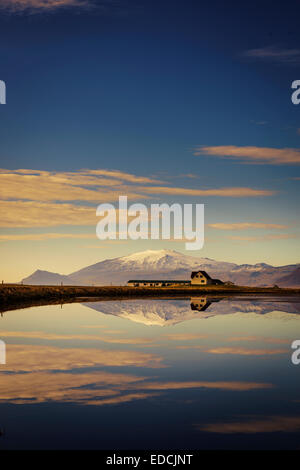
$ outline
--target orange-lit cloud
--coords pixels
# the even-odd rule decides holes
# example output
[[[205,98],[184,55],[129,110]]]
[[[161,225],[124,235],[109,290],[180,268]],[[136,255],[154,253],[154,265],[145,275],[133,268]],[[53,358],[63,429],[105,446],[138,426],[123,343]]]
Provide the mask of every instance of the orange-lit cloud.
[[[100,397],[109,398],[120,394],[120,386],[126,389],[129,383],[134,383],[137,388],[137,383],[143,379],[133,375],[101,371],[90,373],[74,374],[68,373],[51,373],[46,371],[44,372],[34,372],[28,373],[0,375],[0,401],[6,401],[18,404],[26,403],[26,401],[38,403],[50,401],[74,402],[88,404],[89,400],[97,398],[100,403]]]
[[[145,390],[166,390],[177,389],[196,388],[219,389],[223,390],[242,391],[247,391],[257,389],[261,389],[272,388],[273,386],[272,384],[264,383],[248,382],[232,381],[192,381],[188,382],[149,382],[139,384],[139,388]]]
[[[26,241],[30,240],[35,241],[39,241],[55,239],[95,239],[97,235],[89,234],[79,234],[57,233],[44,233],[42,234],[30,234],[4,235],[0,235],[0,241]]]
[[[239,391],[248,391],[256,389],[266,389],[273,386],[270,384],[246,382],[147,382],[145,377],[138,377],[131,374],[115,373],[103,371],[87,372],[76,374],[59,372],[53,373],[45,371],[37,371],[29,373],[5,374],[5,376],[0,373],[0,401],[17,404],[51,402],[73,402],[86,405],[102,405],[119,403],[156,396],[161,392],[169,390],[178,390],[200,388]]]
[[[90,225],[94,226],[100,220],[96,215],[96,206],[90,206],[66,203],[51,203],[32,201],[24,201],[20,200],[12,201],[0,201],[0,226],[5,227],[50,227],[62,225],[74,225],[79,226]],[[45,234],[3,235],[2,240],[37,240],[61,238],[92,238],[96,239],[96,232],[93,234],[69,234],[53,233]],[[116,218],[120,212],[116,209]]]
[[[78,172],[66,173],[24,170],[0,170],[0,199],[13,200],[18,199],[42,202],[69,202],[74,201],[99,203],[117,201],[123,189],[123,183],[117,179],[107,178],[97,175],[93,175],[83,170]],[[126,185],[126,194],[129,199],[134,199],[141,198],[141,193],[136,191],[136,187],[132,186],[129,189]]]
[[[127,181],[133,183],[138,183],[142,184],[146,183],[153,184],[159,184],[164,183],[164,182],[155,178],[151,178],[142,176],[138,176],[124,172],[116,170],[105,170],[99,169],[97,170],[82,170],[82,173],[88,175],[95,175],[99,176],[99,175],[107,177],[116,178],[118,178],[123,181]]]
[[[269,196],[274,195],[275,191],[245,187],[208,189],[195,189],[161,186],[164,182],[151,177],[139,176],[115,170],[92,170],[88,169],[71,172],[54,172],[27,169],[11,170],[0,169],[0,227],[46,227],[62,225],[95,225],[97,221],[96,214],[96,205],[107,202],[116,204],[120,195],[126,195],[130,201],[146,200],[150,198],[161,198],[166,195],[234,197],[250,197]],[[50,238],[56,238],[53,234]],[[34,237],[33,239],[42,239]]]
[[[270,196],[276,194],[276,191],[266,190],[260,190],[247,187],[235,187],[212,189],[191,189],[183,188],[165,187],[159,186],[161,187],[146,187],[142,188],[142,191],[148,194],[167,194],[172,195],[195,196],[202,196],[237,197],[247,197]]]
[[[246,341],[255,342],[262,342],[274,344],[291,344],[291,340],[290,339],[266,337],[252,336],[238,336],[234,337],[230,337],[226,339],[229,342],[241,342]]]
[[[121,395],[114,397],[106,398],[99,400],[89,400],[84,404],[91,405],[109,405],[116,404],[133,401],[133,400],[137,400],[144,399],[159,395],[156,393],[129,393],[125,395]]]
[[[178,390],[198,388],[218,389],[222,390],[241,391],[270,388],[271,384],[239,382],[146,382],[146,377],[138,377],[132,374],[114,373],[104,371],[88,372],[77,374],[57,372],[53,373],[45,371],[39,372],[0,375],[0,402],[19,404],[29,403],[56,402],[70,402],[87,405],[103,405],[121,403],[156,396],[167,390]]]
[[[202,335],[186,333],[179,333],[177,334],[171,334],[165,335],[165,338],[172,341],[187,341],[195,339],[201,339],[206,338],[209,336],[207,335]]]
[[[61,204],[49,203],[43,203],[35,201],[0,201],[0,227],[46,227],[62,225],[95,225],[96,217],[95,212],[95,207],[84,206],[66,203]]]
[[[222,158],[227,158],[240,161],[244,163],[269,164],[278,165],[289,164],[296,165],[300,164],[300,149],[286,148],[281,149],[264,147],[247,146],[241,147],[230,145],[228,146],[202,146],[195,149],[194,155],[198,156],[203,155],[210,155]]]
[[[200,388],[239,391],[245,391],[271,388],[273,384],[265,383],[230,381],[158,381],[156,377],[143,377],[132,374],[103,370],[90,370],[91,368],[113,366],[122,367],[126,366],[137,367],[158,368],[162,367],[161,358],[155,355],[132,351],[128,351],[95,349],[63,348],[44,346],[20,345],[8,344],[7,349],[7,363],[0,366],[0,401],[17,404],[51,402],[72,402],[87,405],[104,405],[120,403],[155,396],[167,390],[174,390]],[[36,337],[31,334],[31,338]]]
[[[219,423],[213,423],[195,426],[200,430],[207,432],[227,434],[238,433],[247,433],[245,434],[260,433],[285,432],[296,432],[300,430],[300,416],[272,416],[268,417],[261,417],[253,418],[247,421]]]
[[[31,170],[0,170],[0,199],[5,200],[26,200],[42,202],[69,202],[74,201],[99,203],[118,200],[119,194],[126,194],[129,199],[145,199],[149,194],[161,195],[168,194],[172,195],[195,196],[253,197],[274,195],[274,191],[266,190],[259,190],[247,187],[208,189],[194,189],[152,185],[162,182],[146,177],[141,177],[117,171],[99,170],[81,170],[77,172],[62,173]],[[146,183],[153,186],[146,186],[140,185]]]
[[[237,230],[258,229],[285,229],[289,227],[286,225],[279,224],[265,223],[246,222],[244,223],[220,223],[208,224],[208,227],[221,230]]]
[[[61,348],[52,346],[22,345],[8,344],[6,347],[7,365],[0,366],[0,370],[7,372],[16,372],[60,370],[60,371],[99,366],[130,366],[156,368],[163,367],[161,357],[147,352],[117,350],[119,351],[90,348],[85,349],[77,348]]]
[[[1,330],[1,337],[5,338],[9,337],[18,338],[26,338],[46,340],[52,341],[53,340],[71,340],[94,341],[99,341],[107,343],[142,345],[151,343],[155,340],[151,338],[144,338],[140,337],[136,338],[115,338],[104,335],[89,335],[71,334],[67,335],[55,334],[38,331],[5,331]]]
[[[9,11],[14,13],[27,12],[33,13],[54,11],[58,9],[65,8],[87,8],[93,6],[93,0],[0,0],[0,9],[5,9]]]
[[[232,236],[228,236],[228,239],[236,241],[243,241],[248,242],[254,241],[252,242],[261,241],[284,240],[289,239],[294,239],[299,237],[298,235],[294,234],[272,234],[274,235],[254,236],[240,236],[236,235]]]
[[[285,349],[255,349],[239,347],[216,347],[218,348],[214,348],[206,349],[205,352],[213,354],[225,354],[242,355],[253,356],[270,355],[285,354],[289,351]]]

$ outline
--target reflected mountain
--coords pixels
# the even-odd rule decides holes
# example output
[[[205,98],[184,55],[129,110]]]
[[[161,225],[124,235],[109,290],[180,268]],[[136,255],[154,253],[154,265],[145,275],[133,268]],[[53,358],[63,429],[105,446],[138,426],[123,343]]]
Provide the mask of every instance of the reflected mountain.
[[[264,315],[278,312],[281,317],[287,314],[296,315],[300,313],[300,299],[292,298],[288,299],[276,298],[252,298],[238,297],[234,298],[201,296],[188,299],[166,299],[136,300],[108,301],[89,302],[82,304],[87,307],[102,313],[116,316],[147,325],[153,325],[162,326],[173,325],[196,318],[205,319],[218,315],[225,315],[239,313]]]

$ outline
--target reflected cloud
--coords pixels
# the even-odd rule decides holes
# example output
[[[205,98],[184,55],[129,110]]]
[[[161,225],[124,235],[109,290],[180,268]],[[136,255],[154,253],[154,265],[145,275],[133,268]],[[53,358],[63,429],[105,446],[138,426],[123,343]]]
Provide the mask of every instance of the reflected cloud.
[[[60,348],[45,346],[7,345],[7,364],[0,367],[0,401],[8,402],[17,404],[46,402],[50,401],[71,402],[86,404],[105,404],[122,402],[145,398],[154,394],[137,391],[132,394],[132,390],[139,390],[139,383],[146,379],[132,374],[102,371],[86,371],[87,368],[103,366],[158,368],[165,367],[161,364],[162,358],[152,354],[129,351],[90,349]],[[128,388],[130,394],[126,393]]]
[[[70,402],[87,405],[103,405],[120,403],[157,396],[161,392],[169,390],[178,390],[198,388],[205,389],[214,389],[234,391],[248,391],[256,389],[264,389],[272,387],[272,384],[244,382],[151,382],[145,382],[146,377],[139,377],[129,374],[124,374],[101,371],[90,373],[75,374],[71,373],[35,372],[30,373],[8,374],[0,375],[0,402],[7,402],[17,404],[52,402]]]
[[[88,370],[88,369],[101,366],[129,366],[149,368],[162,368],[161,358],[155,355],[128,351],[110,351],[90,349],[60,348],[44,346],[8,345],[7,358],[7,364],[0,367],[0,401],[18,404],[50,402],[72,402],[87,405],[101,405],[119,403],[149,398],[168,390],[201,389],[215,389],[233,391],[248,391],[256,389],[268,389],[274,386],[270,383],[231,381],[158,381],[156,377],[137,376],[133,374],[102,370]]]
[[[247,382],[233,381],[192,381],[190,382],[169,382],[163,383],[159,382],[145,383],[140,384],[140,389],[161,390],[181,389],[192,388],[196,388],[217,389],[222,390],[243,391],[247,391],[257,389],[265,389],[274,387],[272,384],[264,383]]]
[[[0,366],[0,370],[7,372],[17,372],[55,370],[68,370],[91,367],[104,366],[131,366],[153,368],[159,368],[164,367],[162,363],[162,358],[154,354],[146,352],[134,351],[110,350],[89,348],[85,349],[75,348],[63,348],[48,346],[22,345],[17,345],[7,344],[7,365]]]
[[[10,402],[16,404],[50,402],[48,401],[72,402],[88,404],[89,400],[96,399],[100,402],[100,398],[110,398],[120,394],[119,387],[126,388],[126,384],[133,382],[137,383],[141,378],[126,374],[109,373],[101,371],[94,373],[73,374],[67,373],[60,373],[38,372],[15,374],[8,374],[2,375],[0,382],[0,401]]]
[[[55,334],[38,331],[5,331],[1,330],[1,337],[25,338],[45,340],[71,340],[94,341],[99,341],[107,343],[118,344],[123,344],[142,345],[151,343],[155,342],[153,338],[112,338],[107,336],[91,335],[70,334],[66,335],[62,334]],[[111,330],[108,330],[107,333],[116,333]]]
[[[248,434],[257,433],[289,432],[296,432],[300,430],[300,416],[269,416],[271,417],[258,418],[254,417],[247,421],[205,424],[203,425],[197,425],[197,428],[202,431],[216,433],[228,434],[235,433],[244,433]]]

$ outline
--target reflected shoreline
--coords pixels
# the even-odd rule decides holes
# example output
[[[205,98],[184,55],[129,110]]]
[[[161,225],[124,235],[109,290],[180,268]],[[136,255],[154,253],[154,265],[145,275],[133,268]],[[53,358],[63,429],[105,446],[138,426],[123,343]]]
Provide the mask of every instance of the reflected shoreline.
[[[75,303],[108,302],[142,300],[184,300],[191,301],[191,310],[197,310],[204,306],[195,299],[206,299],[205,307],[201,310],[207,309],[212,302],[218,302],[225,299],[229,299],[241,301],[257,300],[264,301],[269,299],[273,301],[285,303],[300,303],[300,293],[290,290],[287,292],[258,292],[254,293],[250,292],[214,293],[214,295],[209,295],[202,292],[206,295],[199,295],[200,293],[196,292],[192,295],[185,292],[167,293],[164,295],[141,295],[137,296],[133,295],[129,296],[78,296],[69,298],[64,296],[52,298],[26,299],[20,299],[16,298],[6,302],[0,302],[0,315],[8,311],[19,310],[34,307],[38,307],[50,305],[62,305]]]

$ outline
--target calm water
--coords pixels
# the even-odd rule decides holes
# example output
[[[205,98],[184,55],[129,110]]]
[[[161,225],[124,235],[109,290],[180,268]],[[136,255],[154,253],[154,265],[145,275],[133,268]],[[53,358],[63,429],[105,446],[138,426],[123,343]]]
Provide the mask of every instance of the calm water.
[[[0,429],[5,433],[0,439],[0,449],[73,449],[224,449],[300,449],[300,367],[291,363],[291,342],[300,338],[300,300],[276,298],[214,300],[203,297],[183,300],[129,300],[37,307],[4,313],[0,320],[0,337],[6,344],[6,365],[0,365]]]

